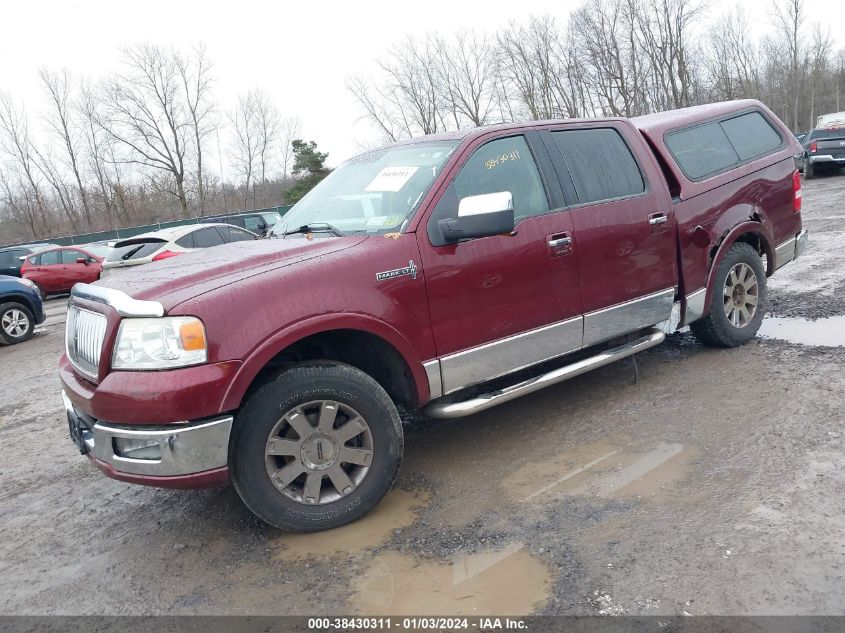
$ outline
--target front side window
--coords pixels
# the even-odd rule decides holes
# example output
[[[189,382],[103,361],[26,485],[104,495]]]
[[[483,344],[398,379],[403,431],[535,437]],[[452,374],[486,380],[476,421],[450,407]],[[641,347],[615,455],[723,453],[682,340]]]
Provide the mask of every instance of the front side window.
[[[248,230],[255,232],[263,230],[265,228],[265,224],[263,220],[260,216],[248,216],[243,219],[244,223],[244,227]]]
[[[523,136],[515,136],[491,141],[483,145],[472,154],[446,189],[429,219],[427,231],[432,245],[439,246],[447,243],[438,227],[438,221],[456,217],[461,200],[467,197],[500,192],[510,192],[512,196],[515,221],[549,212],[548,199],[535,161]]]
[[[65,250],[61,252],[61,259],[63,264],[75,264],[78,258],[88,259],[88,256],[81,252],[76,250]]]
[[[404,145],[373,151],[350,160],[333,171],[289,210],[273,228],[272,235],[279,236],[292,229],[325,223],[344,233],[379,234],[398,231],[416,208],[439,174],[441,169],[458,144],[458,141],[433,141]]]
[[[618,131],[612,128],[595,128],[593,129],[575,129],[552,132],[551,135],[560,151],[573,180],[577,195],[580,203],[591,203],[641,194],[645,191],[645,182],[636,160]]]

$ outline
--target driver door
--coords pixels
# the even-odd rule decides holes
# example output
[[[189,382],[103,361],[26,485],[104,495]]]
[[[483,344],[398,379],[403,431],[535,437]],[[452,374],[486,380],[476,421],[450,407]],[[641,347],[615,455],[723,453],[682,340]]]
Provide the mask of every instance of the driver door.
[[[426,220],[426,230],[417,232],[429,301],[431,324],[439,359],[443,393],[445,394],[578,349],[582,346],[583,329],[573,226],[556,179],[544,177],[551,172],[550,158],[534,133],[478,140]],[[455,217],[462,198],[505,191],[512,193],[516,228],[514,233],[447,243],[438,226],[438,220]]]

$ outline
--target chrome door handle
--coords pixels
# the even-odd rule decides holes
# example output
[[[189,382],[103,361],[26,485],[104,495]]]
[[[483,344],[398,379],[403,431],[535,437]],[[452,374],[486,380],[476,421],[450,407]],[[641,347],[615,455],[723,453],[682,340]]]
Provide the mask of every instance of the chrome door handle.
[[[568,245],[572,243],[572,238],[567,236],[568,237],[564,237],[553,239],[548,241],[548,246],[551,248],[555,248]]]
[[[649,224],[653,226],[658,226],[664,224],[668,221],[668,217],[664,215],[660,215],[662,216],[657,216],[649,218]]]

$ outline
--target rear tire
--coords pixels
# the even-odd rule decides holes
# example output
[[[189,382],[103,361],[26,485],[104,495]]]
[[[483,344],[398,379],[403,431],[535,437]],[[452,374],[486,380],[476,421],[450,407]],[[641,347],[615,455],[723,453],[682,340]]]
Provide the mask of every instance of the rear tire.
[[[391,487],[399,467],[403,452],[403,434],[397,409],[383,388],[369,375],[349,365],[325,362],[301,365],[288,370],[253,393],[237,415],[230,444],[230,468],[234,487],[247,507],[264,521],[280,529],[295,532],[311,532],[338,527],[362,517],[378,504]]]
[[[690,325],[691,331],[703,345],[726,348],[739,346],[746,343],[754,338],[762,322],[767,304],[766,276],[760,256],[753,247],[745,243],[737,242],[731,246],[727,254],[719,264],[715,276],[710,309],[706,316]]]
[[[29,308],[19,303],[11,302],[0,304],[0,339],[5,344],[10,345],[23,342],[31,338],[34,332],[35,324],[35,320],[33,315]]]

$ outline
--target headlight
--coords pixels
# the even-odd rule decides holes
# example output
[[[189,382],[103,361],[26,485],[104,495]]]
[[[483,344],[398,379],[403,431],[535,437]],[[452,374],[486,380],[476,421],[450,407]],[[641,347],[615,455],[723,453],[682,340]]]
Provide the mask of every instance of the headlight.
[[[199,364],[207,362],[207,346],[204,327],[201,321],[194,317],[164,317],[160,318],[127,318],[122,320],[119,327],[112,360],[112,369],[139,370],[165,369]]]
[[[20,278],[19,281],[30,288],[36,291],[37,292],[38,291],[38,287],[35,283],[30,280],[26,278]]]

